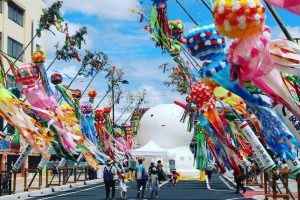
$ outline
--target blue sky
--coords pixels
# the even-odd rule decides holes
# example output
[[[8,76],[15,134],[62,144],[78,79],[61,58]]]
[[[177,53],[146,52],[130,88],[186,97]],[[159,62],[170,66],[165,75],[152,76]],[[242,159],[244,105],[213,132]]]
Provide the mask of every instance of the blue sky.
[[[175,100],[181,100],[185,99],[161,84],[167,79],[167,75],[160,70],[158,66],[164,63],[172,63],[171,58],[167,55],[162,53],[159,48],[155,48],[155,43],[151,41],[149,33],[143,29],[147,25],[147,21],[139,22],[140,16],[131,12],[131,9],[136,8],[145,12],[147,18],[151,7],[151,0],[145,0],[141,1],[133,0],[88,0],[84,1],[74,0],[64,0],[63,10],[64,18],[69,24],[69,29],[71,34],[77,29],[82,26],[87,26],[88,30],[87,43],[83,46],[83,50],[87,49],[95,51],[104,51],[109,57],[110,63],[122,69],[125,73],[124,79],[128,80],[131,84],[123,86],[124,96],[120,103],[116,108],[117,118],[129,102],[126,98],[128,91],[134,91],[143,89],[147,89],[146,102],[142,107],[147,107],[163,103],[171,103]],[[182,0],[180,1],[200,25],[204,25],[212,23],[212,16],[199,0]],[[170,20],[179,19],[183,20],[186,31],[195,26],[193,23],[178,5],[175,0],[168,0],[168,15]],[[283,19],[293,37],[300,37],[299,16],[292,14],[281,9],[275,8]],[[48,60],[48,64],[54,57],[54,45],[58,42],[62,45],[65,35],[57,32],[55,37],[52,33],[47,33],[46,41]],[[74,61],[68,63],[56,61],[52,69],[53,70],[68,74],[71,78],[75,75],[81,64]],[[99,99],[103,96],[107,89],[107,85],[104,77],[106,74],[98,74],[90,87],[97,90]],[[279,38],[283,36],[279,28],[267,10],[267,24],[273,29],[273,38]],[[73,84],[73,88],[84,88],[90,79],[81,77]],[[109,103],[109,97],[100,105],[104,106]],[[126,112],[122,119],[126,119],[130,112]],[[46,0],[48,6],[54,1]],[[64,82],[67,84],[70,80],[65,77]],[[84,53],[82,50],[81,54],[83,57]]]

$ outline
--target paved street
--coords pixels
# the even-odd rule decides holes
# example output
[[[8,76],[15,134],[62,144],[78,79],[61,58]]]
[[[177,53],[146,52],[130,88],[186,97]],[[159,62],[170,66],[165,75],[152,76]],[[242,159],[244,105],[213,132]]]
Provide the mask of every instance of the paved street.
[[[223,200],[228,199],[247,199],[241,194],[234,194],[234,190],[232,190],[225,184],[221,180],[218,176],[213,176],[211,188],[208,188],[206,182],[194,181],[180,181],[176,187],[168,183],[163,184],[159,193],[159,199],[168,199],[172,200],[176,199],[180,200],[185,199],[193,200],[194,199],[212,199],[216,200],[218,199]],[[37,199],[41,200],[46,199],[72,200],[82,199],[91,200],[97,200],[104,199],[105,192],[103,185],[92,185],[94,186],[85,187],[58,193],[36,198],[30,198],[33,199]],[[129,186],[127,195],[127,199],[136,199],[136,187],[134,181],[128,184]],[[116,199],[120,197],[119,191],[117,188]],[[146,197],[149,198],[151,192],[147,191]]]

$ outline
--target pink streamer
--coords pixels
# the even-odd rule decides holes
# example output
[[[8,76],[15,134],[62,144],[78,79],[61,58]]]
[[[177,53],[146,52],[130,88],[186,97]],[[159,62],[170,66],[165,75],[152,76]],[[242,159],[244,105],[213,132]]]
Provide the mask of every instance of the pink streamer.
[[[294,13],[295,14],[300,15],[300,1],[298,0],[268,0],[266,1],[273,5],[287,10]]]

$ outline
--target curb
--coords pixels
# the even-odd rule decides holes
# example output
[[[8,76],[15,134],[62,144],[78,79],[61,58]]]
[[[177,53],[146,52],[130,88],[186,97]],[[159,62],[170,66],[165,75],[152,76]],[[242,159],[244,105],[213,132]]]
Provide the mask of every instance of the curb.
[[[97,180],[93,180],[87,181],[74,183],[66,185],[58,186],[49,188],[45,188],[40,190],[36,190],[25,192],[18,193],[16,194],[2,196],[1,195],[0,200],[17,200],[24,199],[32,197],[37,197],[51,194],[52,193],[60,192],[69,190],[71,189],[83,187],[87,185],[91,185],[98,184],[103,182],[103,179],[95,179]]]

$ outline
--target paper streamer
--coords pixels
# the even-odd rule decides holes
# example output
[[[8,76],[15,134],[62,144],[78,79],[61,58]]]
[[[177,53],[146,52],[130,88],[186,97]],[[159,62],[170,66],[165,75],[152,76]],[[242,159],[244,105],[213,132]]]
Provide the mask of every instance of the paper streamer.
[[[25,161],[32,149],[32,146],[28,144],[27,144],[23,150],[21,154],[12,168],[12,169],[14,172],[18,172],[24,161]]]
[[[300,161],[296,158],[291,158],[293,159],[288,159],[287,162],[287,166],[288,164],[291,173],[296,174],[300,173]]]
[[[43,156],[40,162],[37,167],[37,169],[42,170],[46,164],[47,164],[49,160],[44,156]],[[50,154],[53,150],[54,148],[51,146],[50,145],[47,149],[47,152]]]
[[[277,112],[281,117],[282,119],[288,127],[293,135],[297,140],[299,143],[300,141],[300,122],[296,117],[296,116],[291,113],[285,106],[279,104],[274,107]]]
[[[260,159],[264,165],[265,167],[265,169],[269,169],[275,167],[276,165],[261,143],[253,131],[250,127],[247,122],[243,122],[240,126],[240,129],[244,132],[247,139],[251,144],[253,149],[256,154]]]
[[[253,153],[253,157],[255,161],[258,165],[258,166],[261,170],[265,170],[266,168],[264,164],[261,160],[254,151]]]
[[[83,154],[81,153],[78,158],[77,161],[78,162],[75,162],[73,166],[76,167],[77,167],[79,163],[83,156]]]
[[[67,161],[67,159],[66,158],[62,158],[60,162],[59,163],[58,169],[59,167],[59,169],[63,169]]]

